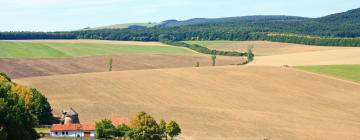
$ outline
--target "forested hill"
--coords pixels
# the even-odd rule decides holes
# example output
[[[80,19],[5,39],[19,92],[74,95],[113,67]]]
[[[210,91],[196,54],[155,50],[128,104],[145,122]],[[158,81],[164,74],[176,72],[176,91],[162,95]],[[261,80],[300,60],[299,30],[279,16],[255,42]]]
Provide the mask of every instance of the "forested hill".
[[[158,26],[146,28],[109,29],[66,32],[48,33],[14,32],[0,33],[0,39],[58,39],[62,38],[67,39],[94,39],[117,40],[152,41],[159,41],[162,39],[177,41],[192,40],[267,40],[271,41],[295,43],[313,45],[340,46],[360,46],[360,9],[356,9],[345,12],[317,18],[308,18],[285,16],[255,16],[239,17],[212,19],[195,19],[184,21],[169,20]]]
[[[189,25],[208,24],[215,24],[234,23],[250,21],[275,21],[294,20],[304,20],[309,18],[292,16],[271,15],[259,15],[257,16],[247,16],[237,17],[217,18],[196,18],[183,21],[171,20],[164,21],[163,23],[158,26],[167,27],[182,26]]]

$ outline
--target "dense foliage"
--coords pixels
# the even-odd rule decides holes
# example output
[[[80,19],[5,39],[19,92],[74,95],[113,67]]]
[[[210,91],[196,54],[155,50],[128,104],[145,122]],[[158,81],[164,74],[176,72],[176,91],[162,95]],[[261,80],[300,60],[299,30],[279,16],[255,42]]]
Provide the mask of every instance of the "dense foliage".
[[[185,47],[193,50],[200,53],[216,55],[233,56],[244,56],[248,55],[246,53],[233,51],[231,52],[225,51],[211,50],[206,47],[196,44],[188,44],[184,42],[173,41],[169,40],[163,40],[162,38],[161,42],[165,44],[176,46]]]
[[[0,73],[0,139],[22,139],[27,140],[36,139],[38,136],[33,127],[34,127],[40,124],[52,124],[54,119],[53,118],[52,111],[51,107],[46,98],[40,92],[35,89],[31,89],[29,88],[12,82],[10,78],[4,73]]]
[[[96,127],[95,134],[96,138],[110,138],[115,135],[116,131],[115,127],[110,120],[106,119],[102,120],[101,121],[96,123]]]
[[[37,90],[36,89],[32,89],[33,98],[32,99],[32,106],[31,111],[36,117],[38,121],[38,124],[43,125],[49,125],[54,123],[55,121],[55,120],[52,113],[52,109],[48,101],[46,100],[48,99]]]
[[[125,124],[122,124],[118,126],[114,126],[110,120],[105,119],[101,121],[96,123],[96,128],[95,132],[96,138],[102,139],[103,138],[129,138],[135,140],[158,140],[169,137],[172,138],[179,135],[181,132],[180,126],[175,121],[171,121],[167,124],[164,120],[161,120],[159,124],[157,123],[153,117],[148,114],[144,112],[140,112],[132,118],[130,122],[129,126]]]
[[[0,75],[0,139],[6,139],[13,140],[11,139],[32,140],[38,138],[36,131],[32,128],[36,125],[36,116],[30,112],[32,111],[27,107],[23,97],[19,96],[19,94],[12,90],[13,83],[6,78]]]

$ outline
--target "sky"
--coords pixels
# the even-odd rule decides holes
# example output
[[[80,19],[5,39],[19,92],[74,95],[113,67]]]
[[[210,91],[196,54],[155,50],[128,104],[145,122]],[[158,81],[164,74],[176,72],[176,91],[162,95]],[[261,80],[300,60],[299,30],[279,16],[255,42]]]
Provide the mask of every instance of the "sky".
[[[170,19],[184,20],[194,18],[211,18],[254,15],[287,15],[309,17],[319,17],[335,13],[343,12],[351,9],[360,8],[360,4],[359,0],[0,0],[0,31],[67,31],[81,29],[87,27],[96,27],[122,23],[147,22],[159,22]]]

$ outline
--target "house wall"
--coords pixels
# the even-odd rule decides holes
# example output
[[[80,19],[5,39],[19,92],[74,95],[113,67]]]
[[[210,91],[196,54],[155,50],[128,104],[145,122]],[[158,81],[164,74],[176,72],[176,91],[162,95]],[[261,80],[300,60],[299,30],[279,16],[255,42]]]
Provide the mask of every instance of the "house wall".
[[[56,131],[56,132],[54,131],[53,131],[50,133],[51,137],[66,138],[74,138],[78,136],[79,135],[80,137],[84,137],[84,131]],[[93,131],[85,131],[86,132],[90,132],[90,138],[94,138],[95,136],[95,132]],[[68,132],[67,134],[65,133]],[[55,133],[57,132],[57,134]],[[64,132],[64,134],[62,133]]]

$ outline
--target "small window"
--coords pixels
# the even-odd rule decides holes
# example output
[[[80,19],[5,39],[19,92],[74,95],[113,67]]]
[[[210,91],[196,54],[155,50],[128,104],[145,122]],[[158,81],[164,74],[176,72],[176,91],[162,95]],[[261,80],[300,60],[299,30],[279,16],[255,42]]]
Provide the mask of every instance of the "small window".
[[[58,135],[58,132],[55,132],[55,135]]]
[[[65,135],[65,132],[62,132],[62,135]]]
[[[68,132],[66,130],[66,135],[68,135]]]

